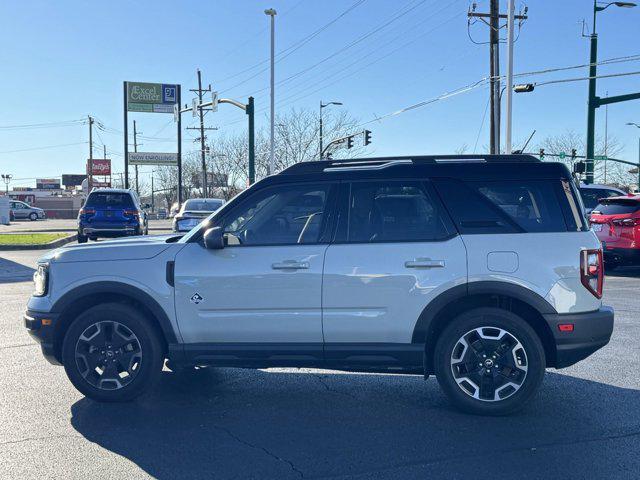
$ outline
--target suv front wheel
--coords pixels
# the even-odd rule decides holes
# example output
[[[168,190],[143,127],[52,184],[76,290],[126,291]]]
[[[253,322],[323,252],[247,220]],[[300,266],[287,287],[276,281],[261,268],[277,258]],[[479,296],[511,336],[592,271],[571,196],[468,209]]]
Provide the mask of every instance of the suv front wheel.
[[[65,336],[62,349],[62,358],[66,373],[75,387],[86,396],[98,401],[109,402],[129,401],[148,390],[158,378],[162,369],[164,358],[162,343],[156,330],[145,317],[129,306],[117,303],[109,303],[92,307],[79,315],[69,328]]]
[[[438,382],[453,404],[465,412],[484,415],[504,415],[520,409],[537,391],[543,379],[546,362],[543,346],[535,331],[520,317],[510,312],[496,308],[478,308],[464,313],[455,318],[439,337],[435,350],[434,366]]]

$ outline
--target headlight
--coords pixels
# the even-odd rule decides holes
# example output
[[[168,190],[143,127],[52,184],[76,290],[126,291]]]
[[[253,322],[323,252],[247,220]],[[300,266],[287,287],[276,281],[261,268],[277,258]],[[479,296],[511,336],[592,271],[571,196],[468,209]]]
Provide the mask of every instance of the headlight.
[[[43,296],[47,294],[48,286],[48,278],[49,264],[38,264],[37,270],[34,274],[33,278],[34,282],[34,296]]]

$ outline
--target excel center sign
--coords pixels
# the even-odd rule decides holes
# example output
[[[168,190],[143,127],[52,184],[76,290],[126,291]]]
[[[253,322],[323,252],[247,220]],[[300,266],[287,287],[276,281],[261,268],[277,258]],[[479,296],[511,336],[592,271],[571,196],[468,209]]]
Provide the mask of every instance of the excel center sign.
[[[148,83],[136,82],[127,82],[127,111],[135,112],[158,113],[174,113],[174,106],[177,102],[177,94],[178,86],[173,84]]]

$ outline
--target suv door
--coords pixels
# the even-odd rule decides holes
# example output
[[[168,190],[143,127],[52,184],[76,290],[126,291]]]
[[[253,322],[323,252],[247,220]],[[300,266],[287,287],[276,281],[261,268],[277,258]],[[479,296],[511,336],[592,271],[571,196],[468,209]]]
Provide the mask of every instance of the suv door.
[[[181,333],[185,343],[212,343],[237,346],[239,356],[264,349],[266,344],[288,344],[297,354],[302,343],[310,358],[320,359],[322,355],[321,292],[324,255],[327,248],[331,207],[336,187],[329,183],[275,185],[258,190],[232,208],[213,219],[213,224],[224,228],[226,247],[219,250],[208,250],[199,242],[187,243],[175,258],[175,306]],[[286,345],[279,352],[286,355]]]
[[[331,244],[326,253],[323,285],[323,324],[326,360],[341,363],[358,362],[358,357],[364,362],[413,361],[421,364],[424,345],[411,345],[415,325],[423,310],[434,297],[452,287],[467,282],[466,249],[429,183],[412,180],[374,180],[342,185],[339,202],[339,218],[335,242]]]
[[[13,207],[14,211],[14,218],[17,219],[26,219],[28,216],[28,210],[29,212],[27,205],[21,202],[15,202]]]

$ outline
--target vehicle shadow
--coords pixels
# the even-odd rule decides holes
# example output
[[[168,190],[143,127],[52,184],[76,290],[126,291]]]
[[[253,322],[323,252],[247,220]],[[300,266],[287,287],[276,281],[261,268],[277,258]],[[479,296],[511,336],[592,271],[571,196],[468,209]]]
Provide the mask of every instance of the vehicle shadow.
[[[33,276],[35,269],[2,257],[0,251],[0,284],[22,282],[30,280]]]
[[[640,277],[640,267],[634,266],[623,267],[619,267],[609,273],[606,269],[606,264],[605,267],[605,277]]]
[[[389,375],[348,374],[323,371],[260,371],[229,369],[210,369],[185,377],[165,371],[154,393],[130,404],[99,404],[84,398],[71,407],[71,424],[85,439],[128,459],[154,478],[300,478],[304,477],[423,478],[438,476],[445,478],[476,478],[489,475],[493,478],[619,478],[638,471],[640,461],[637,440],[640,435],[640,392],[555,373],[547,373],[541,393],[523,412],[507,417],[481,417],[462,414],[448,406],[434,379]]]

